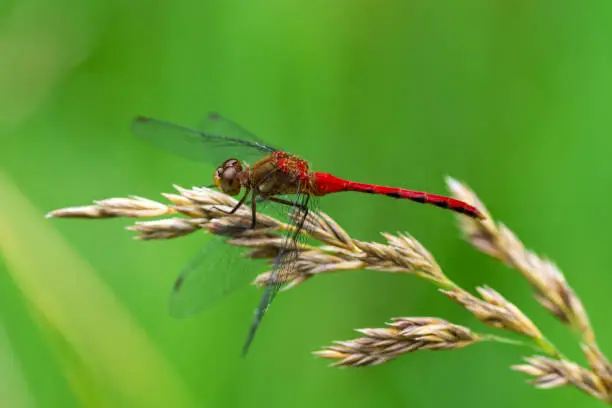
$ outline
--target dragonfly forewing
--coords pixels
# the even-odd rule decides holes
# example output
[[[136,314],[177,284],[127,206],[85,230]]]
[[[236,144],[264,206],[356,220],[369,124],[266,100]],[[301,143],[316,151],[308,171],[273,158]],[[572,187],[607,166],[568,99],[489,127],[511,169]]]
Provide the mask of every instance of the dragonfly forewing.
[[[266,142],[254,134],[237,123],[223,116],[217,112],[208,112],[200,121],[198,124],[197,129],[205,133],[225,136],[231,138],[245,140],[253,142],[258,145],[267,147],[273,150],[277,150]]]
[[[260,142],[236,138],[192,129],[153,118],[140,116],[134,119],[132,126],[132,132],[136,135],[157,147],[188,159],[217,166],[230,158],[235,158],[241,161],[247,161],[254,162],[258,159],[274,151],[274,149]]]

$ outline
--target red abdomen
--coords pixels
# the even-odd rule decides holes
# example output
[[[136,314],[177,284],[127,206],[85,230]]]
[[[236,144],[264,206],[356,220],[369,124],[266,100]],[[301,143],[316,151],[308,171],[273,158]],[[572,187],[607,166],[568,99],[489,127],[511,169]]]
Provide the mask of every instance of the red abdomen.
[[[385,195],[394,198],[405,199],[421,203],[433,205],[443,208],[475,218],[484,219],[485,217],[474,207],[462,201],[449,197],[432,194],[424,192],[414,191],[400,188],[374,185],[354,182],[338,178],[330,174],[315,172],[312,184],[313,194],[319,196],[344,191],[352,191],[373,194]]]

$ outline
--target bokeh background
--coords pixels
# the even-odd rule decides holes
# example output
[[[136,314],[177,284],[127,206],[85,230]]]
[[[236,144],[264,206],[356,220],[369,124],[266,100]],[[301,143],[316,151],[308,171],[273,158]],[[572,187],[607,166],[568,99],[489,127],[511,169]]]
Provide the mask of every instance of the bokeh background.
[[[490,331],[428,284],[413,277],[363,271],[324,276],[281,295],[269,312],[246,360],[239,355],[259,292],[249,286],[211,311],[188,320],[174,320],[167,313],[167,296],[178,271],[207,241],[201,234],[166,242],[133,242],[125,220],[44,220],[43,215],[52,209],[131,194],[153,198],[177,185],[209,185],[214,166],[189,162],[144,144],[129,133],[131,117],[140,113],[191,126],[208,110],[218,110],[271,142],[308,159],[316,168],[353,179],[445,193],[445,174],[469,182],[496,217],[510,226],[529,247],[556,260],[585,303],[604,351],[612,352],[610,247],[612,154],[612,2],[606,0],[576,1],[528,0],[411,1],[335,0],[285,1],[2,0],[0,8],[0,403],[4,407],[339,407],[404,406],[597,407],[600,403],[571,388],[542,392],[523,384],[523,376],[507,369],[530,350],[485,343],[457,351],[416,353],[377,368],[336,370],[309,353],[336,340],[353,338],[355,327],[380,327],[393,316],[437,316],[483,331]],[[346,194],[323,198],[320,206],[356,238],[379,241],[381,231],[409,231],[429,249],[452,279],[469,289],[487,283],[519,305],[568,355],[585,364],[572,335],[537,305],[527,284],[513,271],[475,251],[460,239],[452,213],[416,204],[367,195]]]

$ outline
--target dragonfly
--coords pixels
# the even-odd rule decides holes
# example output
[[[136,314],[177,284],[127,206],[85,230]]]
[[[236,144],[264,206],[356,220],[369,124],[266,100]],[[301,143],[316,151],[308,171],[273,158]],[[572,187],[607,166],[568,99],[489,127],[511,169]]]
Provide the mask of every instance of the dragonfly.
[[[241,195],[236,205],[225,213],[233,214],[244,205],[250,205],[252,215],[251,228],[256,228],[258,207],[262,203],[271,203],[291,209],[288,214],[299,212],[301,216],[289,216],[287,223],[291,225],[284,234],[282,248],[274,259],[270,282],[266,287],[256,310],[243,350],[243,355],[247,352],[263,317],[280,288],[283,276],[289,276],[295,266],[300,238],[303,234],[304,221],[309,213],[315,210],[314,198],[341,192],[355,192],[380,195],[432,205],[474,218],[483,219],[483,215],[474,207],[457,199],[425,192],[358,182],[338,177],[328,173],[311,170],[309,162],[295,155],[271,146],[235,122],[215,112],[209,112],[196,129],[144,116],[138,116],[133,121],[132,130],[134,134],[163,149],[192,160],[218,166],[213,174],[214,187],[231,196]],[[199,311],[199,305],[207,304],[206,297],[222,289],[213,287],[216,282],[229,277],[217,276],[221,273],[244,274],[244,271],[234,269],[225,271],[214,268],[201,268],[193,261],[178,276],[170,299],[191,313]],[[182,315],[182,310],[173,310],[174,315]],[[190,282],[201,282],[196,286],[189,288]]]

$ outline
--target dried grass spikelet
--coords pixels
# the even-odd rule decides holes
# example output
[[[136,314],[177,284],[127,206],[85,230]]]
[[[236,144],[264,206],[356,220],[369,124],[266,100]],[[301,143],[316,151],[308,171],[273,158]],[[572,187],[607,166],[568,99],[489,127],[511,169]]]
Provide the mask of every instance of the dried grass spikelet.
[[[425,317],[406,317],[402,318],[396,318],[385,328],[370,328],[357,330],[365,336],[352,340],[334,342],[336,344],[314,353],[320,357],[337,360],[332,366],[346,366],[355,367],[377,365],[394,359],[403,354],[423,350],[446,350],[462,348],[481,340],[480,336],[471,332],[468,328],[450,323],[442,319]]]
[[[482,210],[487,216],[486,220],[470,220],[465,217],[459,218],[460,227],[466,239],[479,250],[503,262],[522,273],[525,278],[531,283],[536,292],[536,297],[540,303],[554,315],[562,321],[570,324],[583,333],[586,339],[593,339],[593,332],[587,315],[581,302],[567,282],[563,274],[555,264],[548,259],[540,257],[533,252],[527,249],[511,230],[501,223],[496,223],[474,192],[464,185],[451,178],[447,178],[447,184],[454,196],[471,204]]]
[[[533,377],[529,382],[538,388],[547,389],[556,388],[569,385],[572,385],[592,396],[608,403],[612,402],[608,389],[599,376],[575,363],[565,360],[559,360],[541,356],[534,356],[525,358],[526,364],[512,366],[512,369],[522,372]]]
[[[529,337],[538,339],[542,338],[542,334],[532,321],[528,318],[513,304],[508,301],[500,294],[491,288],[487,287],[479,287],[477,290],[483,299],[481,299],[459,288],[452,290],[442,292],[474,314],[482,322],[496,328],[509,330]]]
[[[612,397],[612,366],[606,357],[599,349],[596,344],[592,345],[582,344],[582,349],[592,370],[598,375],[606,386]]]
[[[351,240],[349,245],[343,241],[339,242],[335,241],[334,235],[329,235],[323,245],[318,247],[304,246],[298,255],[294,274],[286,276],[284,283],[291,283],[285,290],[305,281],[310,278],[320,274],[343,271],[365,269],[396,273],[412,273],[438,281],[447,282],[446,278],[433,258],[417,241],[407,234],[401,234],[394,236],[382,234],[388,240],[388,244]],[[259,285],[270,284],[271,272],[260,274],[254,282]],[[324,231],[319,224],[317,229],[308,231],[309,234],[321,238]],[[334,229],[341,234],[347,234],[335,224]],[[244,246],[250,246],[250,242],[239,242]],[[327,217],[324,213],[319,214],[323,219]]]
[[[486,215],[486,220],[471,220],[466,217],[459,217],[459,224],[464,236],[468,242],[481,251],[503,262],[510,267],[519,271],[530,283],[534,289],[536,298],[540,304],[561,321],[580,334],[582,338],[582,348],[592,369],[601,379],[609,390],[612,390],[612,365],[600,350],[597,344],[594,332],[585,309],[580,299],[568,283],[564,275],[554,262],[548,259],[540,257],[532,251],[528,250],[513,232],[502,223],[496,223],[476,194],[465,185],[451,178],[447,178],[447,185],[455,197],[475,206]]]
[[[95,201],[94,205],[74,207],[69,207],[52,211],[45,216],[48,218],[54,217],[59,218],[103,218],[126,217],[152,217],[166,215],[172,212],[168,207],[155,201],[135,196],[131,196],[128,198],[112,198],[103,200]]]

